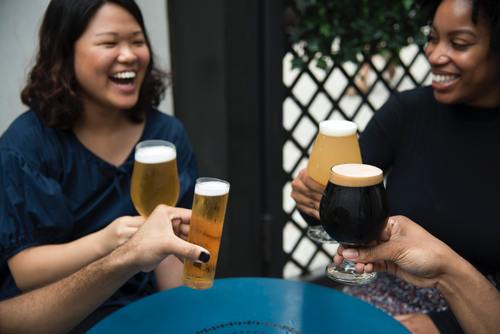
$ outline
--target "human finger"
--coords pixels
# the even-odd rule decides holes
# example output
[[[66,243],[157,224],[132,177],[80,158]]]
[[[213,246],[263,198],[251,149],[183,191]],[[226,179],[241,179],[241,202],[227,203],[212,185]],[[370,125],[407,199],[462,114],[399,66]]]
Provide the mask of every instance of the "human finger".
[[[126,221],[126,225],[130,227],[135,227],[137,228],[143,225],[145,221],[143,217],[139,216],[134,216],[132,217],[127,217]]]
[[[194,261],[200,261],[204,263],[208,262],[210,259],[210,255],[209,251],[202,247],[188,242],[180,238],[176,238],[172,239],[171,250],[173,254],[177,256],[182,258],[187,259]]]

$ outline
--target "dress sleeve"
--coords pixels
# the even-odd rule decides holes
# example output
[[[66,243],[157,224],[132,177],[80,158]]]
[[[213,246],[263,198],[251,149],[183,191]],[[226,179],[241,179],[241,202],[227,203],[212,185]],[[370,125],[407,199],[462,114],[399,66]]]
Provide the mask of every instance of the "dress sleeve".
[[[37,245],[63,242],[68,236],[72,228],[73,221],[71,211],[59,183],[55,180],[44,176],[39,169],[32,166],[21,156],[14,152],[0,151],[0,253],[4,262],[24,249]]]
[[[387,171],[393,163],[395,159],[403,131],[403,106],[400,101],[398,92],[390,97],[388,101],[377,111],[369,122],[367,126],[360,136],[360,146],[362,154],[362,159],[364,163],[371,164]]]
[[[176,140],[177,161],[178,167],[180,187],[179,199],[177,203],[177,207],[191,208],[192,204],[195,183],[198,176],[198,171],[196,159],[190,142],[186,132],[180,121],[179,123],[179,130]]]

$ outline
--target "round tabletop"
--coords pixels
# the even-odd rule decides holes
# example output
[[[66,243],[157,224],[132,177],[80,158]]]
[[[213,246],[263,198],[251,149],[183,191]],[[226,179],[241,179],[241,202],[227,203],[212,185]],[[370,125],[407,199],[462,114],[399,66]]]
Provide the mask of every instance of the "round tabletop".
[[[304,282],[267,278],[230,278],[216,280],[213,287],[207,290],[193,290],[186,287],[182,287],[157,293],[133,303],[117,311],[104,319],[90,330],[90,334],[107,333],[170,333],[181,334],[185,333],[216,334],[254,333],[265,334],[333,333],[337,334],[346,333],[409,333],[399,322],[369,304],[332,289]]]

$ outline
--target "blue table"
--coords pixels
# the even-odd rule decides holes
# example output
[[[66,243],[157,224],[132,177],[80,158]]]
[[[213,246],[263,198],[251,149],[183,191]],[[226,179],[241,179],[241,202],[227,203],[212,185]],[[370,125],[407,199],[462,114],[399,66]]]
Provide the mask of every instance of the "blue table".
[[[90,330],[90,334],[107,333],[124,333],[221,334],[250,333],[268,334],[365,333],[409,333],[402,325],[381,311],[366,303],[331,289],[304,282],[265,278],[232,278],[216,280],[212,289],[198,291],[182,287],[154,294],[120,309],[103,320]]]

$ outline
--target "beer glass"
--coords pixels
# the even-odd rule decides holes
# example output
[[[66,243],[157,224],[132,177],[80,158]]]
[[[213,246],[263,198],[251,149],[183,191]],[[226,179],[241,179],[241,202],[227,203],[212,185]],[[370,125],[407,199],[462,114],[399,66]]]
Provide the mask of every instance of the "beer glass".
[[[210,288],[213,284],[221,239],[230,185],[228,182],[214,178],[200,178],[196,181],[188,241],[206,248],[210,253],[210,259],[208,263],[186,260],[184,263],[184,272],[183,281],[186,286],[196,289],[205,289]]]
[[[364,164],[341,164],[332,167],[328,184],[320,204],[320,222],[329,235],[341,244],[352,247],[363,247],[378,239],[385,225],[388,212],[386,193],[383,183],[383,173],[379,168]],[[370,273],[356,274],[355,265],[352,261],[345,261],[337,266],[333,263],[327,266],[326,273],[328,277],[338,282],[346,284],[366,284],[376,279],[376,273]]]
[[[353,122],[342,120],[327,120],[320,123],[318,135],[315,140],[307,167],[308,174],[314,180],[324,186],[328,183],[330,169],[333,165],[345,163],[362,163],[361,156],[357,135],[357,125]],[[308,226],[307,234],[313,241],[325,243],[334,242],[324,230],[321,225]]]
[[[167,141],[157,140],[147,140],[137,144],[135,151],[135,159],[131,184],[131,196],[134,206],[141,216],[148,217],[157,205],[164,204],[171,206],[175,206],[179,195],[179,183],[176,159],[176,152],[175,145]]]

